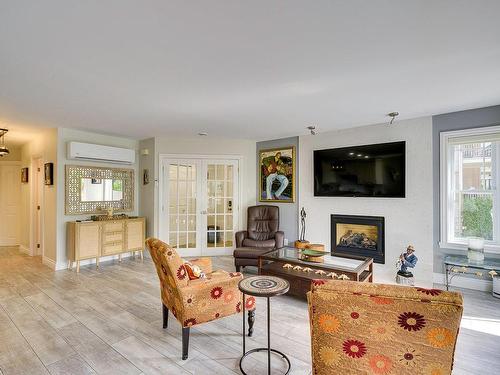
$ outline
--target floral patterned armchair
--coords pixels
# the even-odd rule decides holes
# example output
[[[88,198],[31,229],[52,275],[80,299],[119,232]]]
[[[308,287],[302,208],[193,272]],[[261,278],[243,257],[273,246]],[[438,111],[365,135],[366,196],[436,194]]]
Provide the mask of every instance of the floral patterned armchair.
[[[421,374],[438,375],[451,374],[456,341],[463,309],[463,301],[459,293],[413,287],[342,281],[315,280],[308,295],[311,334],[313,375],[348,374],[396,374],[400,375]]]
[[[238,283],[243,277],[241,273],[229,273],[225,271],[212,271],[211,258],[203,258],[189,261],[202,269],[206,276],[205,278],[190,280],[187,269],[183,261],[174,249],[158,239],[149,238],[146,243],[156,267],[161,286],[161,295],[163,311],[163,328],[167,328],[169,309],[182,326],[182,359],[187,359],[188,353],[190,327],[241,312],[242,295],[238,288]],[[246,300],[245,308],[248,310],[249,336],[252,335],[255,316],[255,298],[250,296]]]

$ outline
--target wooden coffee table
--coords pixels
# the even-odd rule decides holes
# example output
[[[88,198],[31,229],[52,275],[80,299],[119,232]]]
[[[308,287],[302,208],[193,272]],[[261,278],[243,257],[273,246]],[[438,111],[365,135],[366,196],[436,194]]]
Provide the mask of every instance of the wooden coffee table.
[[[270,275],[280,277],[290,282],[290,287],[289,294],[305,298],[307,293],[310,289],[311,281],[315,279],[324,279],[326,280],[339,279],[364,282],[373,282],[373,259],[369,258],[350,256],[352,257],[324,255],[322,263],[311,262],[299,259],[301,250],[290,247],[285,247],[268,252],[258,257],[258,269],[259,275]],[[304,272],[304,268],[310,268],[310,272]],[[300,267],[300,269],[294,269],[294,267]]]

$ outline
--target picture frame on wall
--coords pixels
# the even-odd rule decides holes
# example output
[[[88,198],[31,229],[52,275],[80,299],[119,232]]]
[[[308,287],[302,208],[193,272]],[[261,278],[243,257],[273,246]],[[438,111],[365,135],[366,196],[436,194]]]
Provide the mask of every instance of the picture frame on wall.
[[[24,167],[26,168],[21,168],[21,183],[28,183],[29,181],[29,171],[28,167]]]
[[[45,163],[44,166],[44,181],[45,185],[53,185],[53,163]]]
[[[288,146],[271,149],[259,150],[259,202],[270,202],[291,203],[295,202],[295,147],[293,146]]]

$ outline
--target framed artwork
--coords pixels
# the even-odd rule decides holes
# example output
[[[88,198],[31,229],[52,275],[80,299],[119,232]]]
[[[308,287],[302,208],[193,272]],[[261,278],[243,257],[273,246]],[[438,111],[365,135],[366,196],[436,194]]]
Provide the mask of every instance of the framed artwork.
[[[53,163],[45,163],[44,166],[44,181],[45,185],[53,185]]]
[[[150,180],[149,179],[149,169],[144,169],[143,172],[143,185],[145,185],[149,184]]]
[[[259,151],[259,167],[260,171],[259,184],[260,202],[270,202],[293,203],[295,200],[295,146],[287,146],[278,148]]]
[[[24,183],[28,183],[29,179],[29,174],[28,172],[29,170],[26,166],[25,168],[21,168],[21,182]]]

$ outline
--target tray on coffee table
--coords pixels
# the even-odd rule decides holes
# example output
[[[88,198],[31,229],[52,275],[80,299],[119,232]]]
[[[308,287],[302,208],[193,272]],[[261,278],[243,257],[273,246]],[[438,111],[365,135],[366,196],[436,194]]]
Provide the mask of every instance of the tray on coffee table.
[[[290,285],[290,290],[288,294],[305,297],[310,288],[311,281],[315,279],[321,279],[330,280],[334,279],[373,282],[373,259],[369,258],[352,256],[351,257],[341,256],[333,256],[328,253],[323,256],[323,262],[320,263],[307,261],[300,259],[301,250],[290,247],[284,247],[263,254],[259,257],[258,266],[260,275],[271,275],[281,277],[289,281]]]

